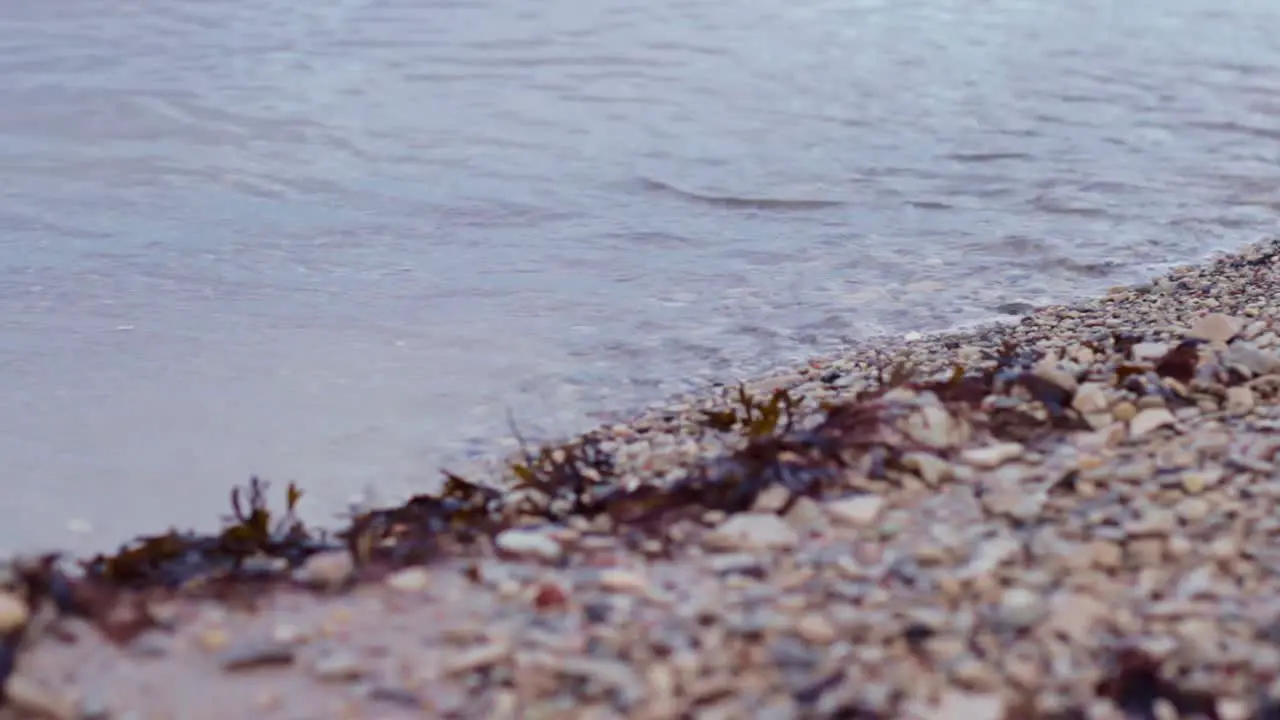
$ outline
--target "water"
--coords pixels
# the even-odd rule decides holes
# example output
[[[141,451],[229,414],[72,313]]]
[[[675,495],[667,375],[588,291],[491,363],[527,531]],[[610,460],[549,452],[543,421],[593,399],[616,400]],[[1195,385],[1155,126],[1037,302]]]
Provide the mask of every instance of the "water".
[[[1063,300],[1142,278],[1158,267],[1258,239],[1275,228],[1280,190],[1280,5],[1262,0],[1172,0],[1162,3],[918,0],[496,2],[185,0],[156,4],[68,1],[3,4],[0,20],[0,545],[88,547],[173,523],[208,527],[231,485],[254,473],[302,481],[320,518],[370,484],[389,496],[434,483],[436,467],[493,449],[509,407],[530,435],[584,428],[593,414],[648,403],[699,381],[763,368],[875,333],[940,328],[989,316],[1000,302]]]

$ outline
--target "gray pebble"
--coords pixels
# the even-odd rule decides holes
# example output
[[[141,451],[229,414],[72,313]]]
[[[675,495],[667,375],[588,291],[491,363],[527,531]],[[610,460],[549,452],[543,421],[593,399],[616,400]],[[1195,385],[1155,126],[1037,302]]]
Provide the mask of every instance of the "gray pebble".
[[[327,682],[345,682],[357,680],[366,674],[366,669],[360,657],[351,652],[343,650],[336,650],[324,654],[312,664],[312,673],[317,679]]]
[[[136,638],[129,646],[129,652],[136,657],[147,658],[163,657],[169,653],[172,648],[172,639],[169,635],[156,631],[149,631]]]
[[[292,664],[295,659],[295,650],[289,645],[278,643],[257,641],[235,646],[221,653],[219,657],[219,663],[225,671],[237,671],[253,669],[270,666],[278,666]]]

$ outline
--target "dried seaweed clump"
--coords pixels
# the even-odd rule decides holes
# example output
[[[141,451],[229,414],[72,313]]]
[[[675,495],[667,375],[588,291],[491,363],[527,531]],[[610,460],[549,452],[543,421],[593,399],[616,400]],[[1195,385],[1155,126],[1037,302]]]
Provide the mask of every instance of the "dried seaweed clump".
[[[749,393],[744,384],[740,384],[731,402],[736,401],[736,407],[732,405],[724,410],[703,411],[703,421],[706,427],[722,432],[728,432],[739,428],[744,436],[753,441],[790,432],[794,427],[795,411],[804,398],[791,396],[788,390],[781,388],[774,391],[767,400],[761,400]]]
[[[386,569],[409,563],[425,562],[433,559],[446,550],[459,548],[470,544],[480,537],[491,536],[506,526],[501,517],[502,493],[495,489],[482,486],[445,470],[446,480],[440,495],[423,494],[415,496],[398,507],[372,510],[353,517],[348,529],[338,534],[359,564],[366,567],[376,565]]]
[[[296,515],[296,507],[303,494],[292,482],[286,489],[285,512],[276,518],[268,506],[267,495],[269,484],[253,476],[247,487],[234,487],[230,495],[232,515],[224,518],[224,529],[215,536],[172,530],[162,535],[143,537],[123,547],[113,555],[98,555],[82,564],[87,579],[103,581],[119,587],[146,588],[161,587],[176,588],[196,579],[214,576],[239,577],[256,574],[257,567],[250,567],[246,562],[253,558],[275,561],[287,567],[297,566],[310,555],[332,545],[323,535],[311,533]]]

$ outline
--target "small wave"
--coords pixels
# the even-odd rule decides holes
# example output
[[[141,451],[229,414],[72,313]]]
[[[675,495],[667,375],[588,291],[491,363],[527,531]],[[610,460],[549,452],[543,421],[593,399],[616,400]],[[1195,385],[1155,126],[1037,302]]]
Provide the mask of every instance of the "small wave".
[[[948,210],[955,209],[956,206],[945,202],[937,201],[907,201],[907,205],[914,208],[926,210]]]
[[[1017,152],[988,152],[984,153],[951,153],[944,155],[944,158],[953,161],[972,164],[998,162],[1012,160],[1025,160],[1033,158],[1030,154]]]
[[[752,197],[736,195],[713,194],[685,189],[667,182],[641,176],[640,181],[644,189],[668,194],[705,204],[734,209],[779,210],[814,210],[841,206],[846,203],[837,200],[806,198]]]
[[[1250,137],[1271,140],[1280,140],[1280,131],[1274,129],[1255,126],[1232,121],[1218,122],[1193,121],[1186,124],[1190,127],[1209,131],[1249,136]]]
[[[1087,206],[1082,204],[1073,203],[1071,199],[1049,194],[1040,194],[1031,199],[1030,204],[1036,209],[1047,213],[1059,215],[1069,215],[1085,217],[1107,217],[1111,214],[1104,208]]]

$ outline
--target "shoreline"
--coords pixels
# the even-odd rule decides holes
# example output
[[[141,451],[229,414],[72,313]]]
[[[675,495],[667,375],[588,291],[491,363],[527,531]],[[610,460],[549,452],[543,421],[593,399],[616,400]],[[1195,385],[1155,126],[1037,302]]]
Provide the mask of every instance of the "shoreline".
[[[691,393],[538,451],[506,476],[525,487],[498,489],[499,457],[450,479],[443,497],[367,512],[336,538],[319,536],[280,511],[287,489],[272,486],[264,498],[242,497],[241,518],[219,536],[169,538],[68,575],[30,559],[14,560],[0,577],[0,669],[11,706],[38,708],[44,717],[682,717],[830,717],[858,711],[869,717],[948,718],[1124,717],[1121,707],[1228,718],[1269,717],[1280,705],[1280,652],[1269,638],[1280,613],[1280,523],[1266,513],[1280,492],[1280,241],[1272,240],[1084,302],[1038,308],[1021,319],[906,338],[879,338],[745,381],[742,389]]]

